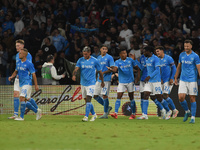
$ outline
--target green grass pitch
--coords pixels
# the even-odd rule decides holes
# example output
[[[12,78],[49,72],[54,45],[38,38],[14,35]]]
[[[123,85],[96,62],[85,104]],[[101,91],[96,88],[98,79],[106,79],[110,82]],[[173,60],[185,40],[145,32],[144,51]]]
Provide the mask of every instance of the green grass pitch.
[[[186,123],[181,120],[184,118],[179,118],[167,120],[159,120],[158,117],[149,117],[149,120],[129,120],[127,116],[120,116],[116,119],[110,118],[105,120],[98,119],[93,122],[82,122],[81,120],[84,116],[75,116],[61,115],[57,116],[49,115],[43,116],[41,120],[36,121],[34,115],[25,115],[25,121],[21,122],[7,119],[8,115],[0,115],[0,150],[200,150],[200,119],[196,118],[196,124],[189,124],[189,119]]]

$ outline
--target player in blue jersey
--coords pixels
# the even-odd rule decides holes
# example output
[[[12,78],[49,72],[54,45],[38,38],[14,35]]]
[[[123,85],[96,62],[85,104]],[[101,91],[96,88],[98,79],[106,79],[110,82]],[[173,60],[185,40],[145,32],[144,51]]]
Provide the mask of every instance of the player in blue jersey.
[[[24,48],[22,49],[21,49],[19,53],[19,57],[21,60],[17,62],[15,71],[13,72],[12,76],[9,77],[9,81],[17,75],[18,75],[19,80],[20,92],[20,101],[21,105],[20,108],[21,112],[20,117],[15,118],[15,120],[23,121],[24,120],[24,116],[26,105],[26,101],[27,101],[31,98],[32,84],[32,78],[33,78],[35,85],[35,90],[37,91],[39,90],[37,82],[37,79],[35,73],[35,69],[33,63],[27,60],[28,50]],[[36,113],[36,120],[39,120],[41,117],[41,111],[40,109],[36,109],[30,102],[28,107]]]
[[[169,96],[170,93],[172,89],[174,81],[174,77],[176,72],[176,67],[173,58],[170,56],[165,54],[164,52],[164,48],[161,46],[159,46],[155,48],[157,56],[158,56],[160,60],[161,76],[162,92],[164,100],[165,99],[172,109],[173,115],[173,116],[171,117],[176,118],[179,112],[176,108],[173,101]]]
[[[103,75],[101,70],[101,66],[97,59],[91,56],[91,51],[90,47],[86,46],[85,46],[82,52],[83,52],[83,57],[80,58],[77,62],[75,70],[73,72],[72,80],[75,81],[76,81],[76,75],[78,70],[80,69],[80,75],[81,73],[80,80],[81,87],[82,93],[82,97],[85,99],[86,103],[86,112],[84,118],[83,117],[82,121],[88,121],[88,117],[90,112],[92,113],[92,117],[90,121],[94,121],[97,117],[96,112],[95,114],[94,108],[91,102],[94,92],[96,80],[96,70],[98,74],[99,73],[101,80],[101,86],[103,89],[104,85],[104,80]]]
[[[175,84],[178,85],[178,81],[177,79],[179,75],[179,73],[181,73],[180,78],[178,93],[179,99],[181,105],[185,111],[185,115],[183,120],[184,122],[187,121],[189,116],[191,115],[191,118],[190,123],[195,123],[196,107],[196,97],[198,94],[198,89],[197,80],[198,72],[200,76],[200,62],[199,57],[196,53],[192,51],[192,46],[193,42],[190,40],[185,40],[184,43],[184,47],[185,51],[180,54],[179,58],[179,62],[177,68],[177,70],[175,76]],[[187,101],[185,100],[185,96],[189,94],[191,106],[191,113],[188,107]]]
[[[151,98],[153,101],[157,100],[157,101],[162,103],[162,104],[165,109],[164,109],[161,110],[162,117],[166,119],[169,119],[172,113],[168,106],[167,102],[163,99],[162,98],[162,93],[161,80],[160,67],[159,58],[153,54],[151,53],[154,51],[153,47],[149,46],[147,46],[146,48],[145,46],[143,53],[146,58],[147,76],[144,81],[145,82],[144,91],[144,98],[142,108],[143,114],[140,118],[139,116],[138,119],[148,119],[147,112],[149,102],[148,100],[151,93]],[[167,114],[166,115],[166,111],[164,110],[167,110]]]
[[[110,89],[111,82],[111,78],[112,72],[106,68],[109,67],[113,67],[114,65],[114,60],[112,56],[108,54],[107,55],[108,50],[107,46],[103,45],[102,46],[100,50],[101,54],[101,55],[97,57],[97,59],[99,62],[101,66],[104,79],[105,86],[102,89],[101,85],[101,81],[98,75],[97,80],[97,81],[95,85],[94,98],[96,100],[102,105],[104,106],[104,114],[98,118],[102,119],[107,119],[108,117],[108,115],[112,108],[113,107],[109,106],[109,102],[108,97]],[[103,97],[103,98],[100,96],[101,94]]]
[[[17,75],[14,82],[14,115],[8,118],[9,119],[14,119],[18,117],[19,103],[20,105],[19,98],[19,90],[20,92],[19,79]],[[24,48],[24,40],[18,39],[20,40],[16,40],[16,49],[18,53],[16,55],[16,64],[20,61],[21,61],[19,57],[19,51]],[[27,107],[31,106],[30,103],[33,105],[34,105],[35,108],[38,109],[38,107],[34,100],[31,98],[27,103]],[[32,57],[30,53],[28,51],[27,57],[26,57],[28,61],[32,62]]]
[[[117,119],[118,117],[118,110],[120,106],[121,100],[122,97],[124,92],[127,90],[128,92],[129,98],[131,102],[131,105],[132,113],[129,119],[134,119],[137,117],[135,116],[136,110],[136,106],[134,98],[134,90],[135,92],[134,80],[133,67],[135,67],[138,69],[139,69],[138,67],[142,68],[141,67],[138,61],[133,59],[129,57],[127,57],[127,53],[125,48],[122,48],[119,54],[120,55],[120,59],[117,60],[116,59],[114,68],[112,68],[108,67],[108,69],[114,72],[117,72],[118,69],[118,74],[119,82],[117,90],[117,99],[115,105],[115,113],[111,115],[113,118]]]

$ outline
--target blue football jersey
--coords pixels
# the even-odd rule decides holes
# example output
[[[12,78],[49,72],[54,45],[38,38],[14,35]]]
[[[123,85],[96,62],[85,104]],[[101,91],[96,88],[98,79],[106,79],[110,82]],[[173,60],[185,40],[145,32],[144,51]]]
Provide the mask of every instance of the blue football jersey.
[[[163,83],[168,82],[171,78],[172,71],[171,67],[174,66],[175,66],[173,58],[170,56],[165,54],[164,57],[165,58],[158,58],[160,59],[161,73],[161,78],[163,81]]]
[[[140,66],[138,61],[137,60],[133,60],[132,58],[127,57],[125,60],[119,59],[115,61],[115,66],[118,67],[118,73],[119,83],[129,83],[134,82],[134,78],[133,69],[134,66],[138,66],[138,67]]]
[[[146,60],[147,59],[143,54],[140,58],[140,64],[141,64],[143,68],[141,78],[141,79],[139,80],[144,81],[147,76],[147,73]]]
[[[27,60],[24,62],[23,63],[20,59],[16,65],[16,69],[18,72],[19,79],[19,83],[20,87],[24,86],[25,85],[32,85],[32,73],[35,73],[35,69],[33,63]]]
[[[156,72],[156,67],[160,67],[160,65],[159,58],[153,54],[152,57],[147,58],[146,60],[147,72],[148,76],[149,76],[152,78],[150,78],[149,82],[161,82],[161,77],[160,70],[159,68],[159,72],[153,76],[151,77],[151,75],[152,75],[155,70]]]
[[[102,55],[98,56],[97,60],[98,60],[101,66],[102,72],[109,70],[106,68],[109,67],[114,66],[114,60],[112,56],[108,54],[104,55],[106,56],[100,56]],[[103,77],[104,77],[104,81],[111,81],[111,77],[112,73],[106,73],[108,74],[104,74]],[[98,76],[97,81],[101,82],[101,80],[99,78],[99,73]]]
[[[80,84],[84,86],[86,86],[95,85],[96,81],[96,70],[99,71],[101,70],[101,68],[100,64],[97,59],[92,56],[90,57],[92,58],[88,59],[88,60],[83,57],[80,58],[77,62],[76,67],[79,67],[80,69],[81,76],[80,77]]]
[[[197,77],[198,73],[196,65],[200,64],[199,56],[194,52],[192,50],[192,53],[188,55],[187,56],[186,52],[182,52],[179,57],[179,63],[181,63],[181,71],[180,80],[187,82],[195,82],[197,81]]]

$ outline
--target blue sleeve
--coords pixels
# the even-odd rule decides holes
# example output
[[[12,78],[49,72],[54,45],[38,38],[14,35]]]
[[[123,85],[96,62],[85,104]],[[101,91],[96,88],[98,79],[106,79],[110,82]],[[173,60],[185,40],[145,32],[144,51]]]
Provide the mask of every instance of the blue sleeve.
[[[171,70],[171,75],[170,79],[174,79],[174,78],[176,71],[176,67],[174,61],[172,57],[169,57],[168,62],[170,64]]]
[[[181,55],[180,53],[178,63],[181,63]]]
[[[159,74],[160,70],[160,67],[158,66],[156,66],[156,68],[152,74],[151,73],[150,78],[152,78],[156,75]]]
[[[115,60],[114,66],[118,68],[119,62],[118,64],[118,59],[116,62]]]
[[[81,68],[81,58],[77,61],[76,66],[77,67]]]
[[[28,53],[27,58],[28,61],[32,62],[32,57],[30,53]]]
[[[29,63],[28,68],[31,74],[34,73],[35,73],[35,69],[33,63]]]
[[[155,61],[155,67],[160,67],[160,62],[158,58],[156,56]]]
[[[195,57],[194,61],[196,65],[200,64],[200,60],[198,55],[195,55]]]
[[[110,57],[109,61],[109,65],[112,66],[114,66],[114,61],[113,57]]]
[[[133,61],[133,66],[138,66],[140,69],[141,71],[143,69],[142,65],[137,61],[139,60],[133,60],[132,63]]]
[[[101,67],[101,66],[98,60],[96,60],[95,63],[95,67],[97,70],[98,71],[102,70]]]

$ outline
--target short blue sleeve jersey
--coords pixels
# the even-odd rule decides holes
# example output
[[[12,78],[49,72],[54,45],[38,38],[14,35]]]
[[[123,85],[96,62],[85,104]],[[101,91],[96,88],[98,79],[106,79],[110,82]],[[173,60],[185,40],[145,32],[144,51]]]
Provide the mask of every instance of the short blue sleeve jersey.
[[[20,59],[16,65],[16,69],[18,72],[19,79],[19,83],[20,87],[24,86],[25,85],[32,85],[32,73],[35,73],[35,69],[33,63],[27,60],[24,62],[23,63]]]
[[[80,69],[81,76],[80,77],[80,84],[84,86],[86,86],[95,85],[96,81],[96,70],[99,71],[101,70],[101,68],[100,64],[97,59],[91,56],[90,60],[89,58],[88,60],[83,57],[80,58],[77,62],[76,67],[79,67]]]
[[[134,78],[133,69],[134,66],[139,66],[139,62],[135,60],[134,60],[131,58],[127,57],[125,60],[119,59],[115,61],[115,66],[118,67],[118,73],[119,83],[129,83],[134,82]]]
[[[147,58],[146,60],[147,72],[148,76],[150,76],[156,69],[156,67],[160,67],[160,65],[159,58],[153,54],[152,57]],[[150,78],[149,82],[161,82],[161,77],[160,70],[159,68],[159,73],[158,73],[154,76]]]
[[[109,70],[106,68],[109,67],[114,66],[114,60],[112,56],[108,54],[106,54],[106,55],[102,57],[101,55],[97,57],[97,59],[99,62],[101,66],[102,70],[102,72]],[[107,73],[103,75],[104,79],[104,81],[111,81],[111,77],[112,73]],[[101,80],[99,78],[99,73],[98,76],[97,81],[101,82]]]
[[[147,73],[146,60],[147,59],[143,54],[140,58],[140,64],[141,64],[143,68],[141,78],[141,79],[139,80],[144,81],[147,76]]]
[[[28,51],[27,57],[26,57],[28,61],[32,62],[32,57],[30,53]],[[22,61],[21,60],[19,57],[19,53],[17,53],[16,56],[16,63],[17,65],[18,61]]]
[[[192,53],[188,55],[187,56],[186,52],[182,52],[179,57],[179,63],[181,63],[181,71],[180,80],[187,82],[195,82],[197,81],[197,77],[198,73],[196,65],[200,64],[199,56],[194,52],[192,50]]]
[[[174,62],[173,58],[170,56],[165,54],[164,57],[165,58],[158,58],[160,59],[161,73],[161,79],[163,80],[163,84],[164,83],[169,81],[171,77],[172,71],[171,67],[175,65]]]

